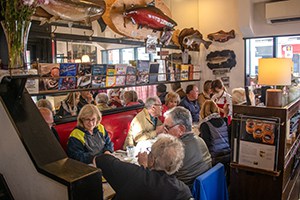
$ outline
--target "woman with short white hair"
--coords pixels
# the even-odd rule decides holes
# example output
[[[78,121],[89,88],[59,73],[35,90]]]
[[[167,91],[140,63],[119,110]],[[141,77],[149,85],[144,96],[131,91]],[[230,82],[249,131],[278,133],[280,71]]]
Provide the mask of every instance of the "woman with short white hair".
[[[95,161],[96,166],[101,169],[104,177],[116,192],[114,199],[128,199],[135,200],[139,199],[148,200],[185,200],[192,199],[191,191],[184,183],[180,181],[174,176],[171,176],[181,167],[184,154],[183,144],[176,138],[170,135],[162,134],[158,136],[157,140],[153,145],[148,156],[146,152],[138,154],[146,158],[147,167],[141,166],[134,164],[123,162],[111,155],[102,155],[96,158]]]

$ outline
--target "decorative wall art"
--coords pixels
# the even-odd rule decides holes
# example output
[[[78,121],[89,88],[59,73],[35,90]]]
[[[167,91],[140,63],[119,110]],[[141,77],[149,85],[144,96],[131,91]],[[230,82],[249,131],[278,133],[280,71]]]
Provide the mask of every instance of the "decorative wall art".
[[[236,63],[236,56],[233,50],[223,50],[221,51],[217,51],[211,52],[206,56],[207,65],[211,70],[221,68],[227,68],[231,69],[231,68],[235,67]]]
[[[235,38],[235,32],[236,31],[232,30],[228,32],[226,32],[222,30],[219,31],[214,33],[208,34],[207,38],[210,40],[223,43],[229,41],[227,40],[231,39]]]

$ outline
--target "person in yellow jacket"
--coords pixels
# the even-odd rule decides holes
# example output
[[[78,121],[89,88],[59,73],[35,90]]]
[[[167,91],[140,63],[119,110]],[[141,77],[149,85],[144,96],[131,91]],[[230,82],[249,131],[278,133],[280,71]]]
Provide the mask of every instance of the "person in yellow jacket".
[[[124,148],[125,150],[127,146],[136,146],[139,141],[147,140],[150,139],[154,139],[157,135],[157,133],[161,133],[163,132],[163,128],[162,123],[158,118],[162,113],[162,105],[160,99],[156,96],[152,97],[148,97],[145,103],[145,108],[135,116],[130,125],[129,131],[124,144]]]
[[[77,125],[71,133],[68,140],[67,149],[67,153],[70,158],[83,162],[87,164],[91,164],[95,156],[98,156],[108,152],[113,153],[113,144],[107,132],[102,124],[100,124],[102,118],[102,114],[96,106],[92,104],[86,104],[80,111],[77,120]]]

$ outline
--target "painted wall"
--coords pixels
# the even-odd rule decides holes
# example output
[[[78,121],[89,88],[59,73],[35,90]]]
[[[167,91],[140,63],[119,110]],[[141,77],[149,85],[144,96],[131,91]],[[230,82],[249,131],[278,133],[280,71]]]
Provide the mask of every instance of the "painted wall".
[[[189,52],[192,56],[193,64],[200,64],[202,73],[201,80],[198,84],[200,91],[202,91],[202,86],[205,80],[218,78],[219,76],[212,75],[212,70],[209,69],[206,64],[206,55],[213,51],[229,49],[234,51],[236,54],[237,65],[226,75],[230,77],[230,85],[229,92],[233,88],[243,86],[244,82],[243,76],[244,72],[244,51],[242,35],[240,32],[238,24],[238,9],[237,0],[184,0],[171,0],[166,2],[171,10],[173,19],[179,24],[176,28],[180,29],[193,27],[201,32],[204,40],[208,40],[206,36],[210,33],[216,32],[220,30],[229,31],[233,28],[236,32],[236,38],[225,43],[213,42],[211,46],[207,50],[202,44],[200,48],[200,52]],[[238,74],[238,78],[236,78]]]
[[[237,64],[228,75],[230,78],[230,88],[228,88],[229,93],[233,88],[244,86],[244,42],[243,37],[253,37],[279,35],[300,34],[300,22],[296,22],[279,24],[267,24],[265,17],[265,0],[181,0],[165,0],[164,2],[169,6],[173,18],[178,24],[177,28],[181,29],[193,27],[201,32],[205,40],[207,40],[207,35],[221,30],[228,31],[234,29],[236,33],[236,38],[224,43],[213,42],[207,51],[201,44],[200,52],[195,52],[191,53],[193,59],[193,63],[201,65],[202,74],[199,89],[202,90],[202,86],[205,80],[217,78],[207,66],[206,63],[206,56],[212,51],[228,49],[235,51]]]

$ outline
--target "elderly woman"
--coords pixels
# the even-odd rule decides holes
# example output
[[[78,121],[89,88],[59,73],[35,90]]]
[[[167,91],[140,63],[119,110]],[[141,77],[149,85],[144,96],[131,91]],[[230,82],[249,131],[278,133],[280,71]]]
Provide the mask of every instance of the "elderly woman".
[[[79,101],[79,97],[80,93],[78,92],[70,92],[67,96],[62,102],[61,100],[61,105],[57,113],[58,116],[68,117],[69,116],[76,116],[77,114],[77,105]]]
[[[94,157],[106,153],[113,152],[113,144],[111,141],[107,132],[102,124],[100,124],[102,117],[101,113],[95,105],[91,104],[86,104],[80,111],[77,120],[77,126],[71,133],[68,141],[67,148],[67,153],[69,157],[82,162],[88,164],[92,163]]]
[[[131,91],[125,91],[123,94],[124,107],[125,106],[139,105],[140,103],[138,102],[138,98],[137,93],[133,90],[129,90]]]
[[[162,114],[159,118],[163,123],[164,121],[164,114],[166,111],[175,107],[180,103],[180,97],[178,93],[172,92],[168,92],[168,93],[165,98],[165,103],[162,107]]]
[[[204,103],[200,113],[202,120],[200,126],[200,130],[201,136],[207,145],[212,158],[212,164],[214,165],[220,162],[226,166],[230,161],[230,143],[228,135],[228,128],[226,123],[220,115],[219,113],[219,109],[215,102],[211,100],[204,101]]]
[[[114,199],[134,199],[153,200],[157,199],[164,200],[187,200],[192,198],[191,191],[184,183],[180,181],[174,176],[172,176],[180,167],[182,163],[184,155],[184,151],[183,144],[176,138],[172,136],[164,134],[161,134],[152,146],[151,151],[148,156],[146,153],[140,153],[138,157],[143,157],[143,163],[139,163],[143,166],[123,162],[111,155],[103,155],[96,158],[96,166],[101,169],[105,178],[116,192]]]
[[[108,104],[108,95],[105,93],[100,93],[96,95],[95,101],[97,106],[100,111],[105,110],[111,109],[111,108]]]

